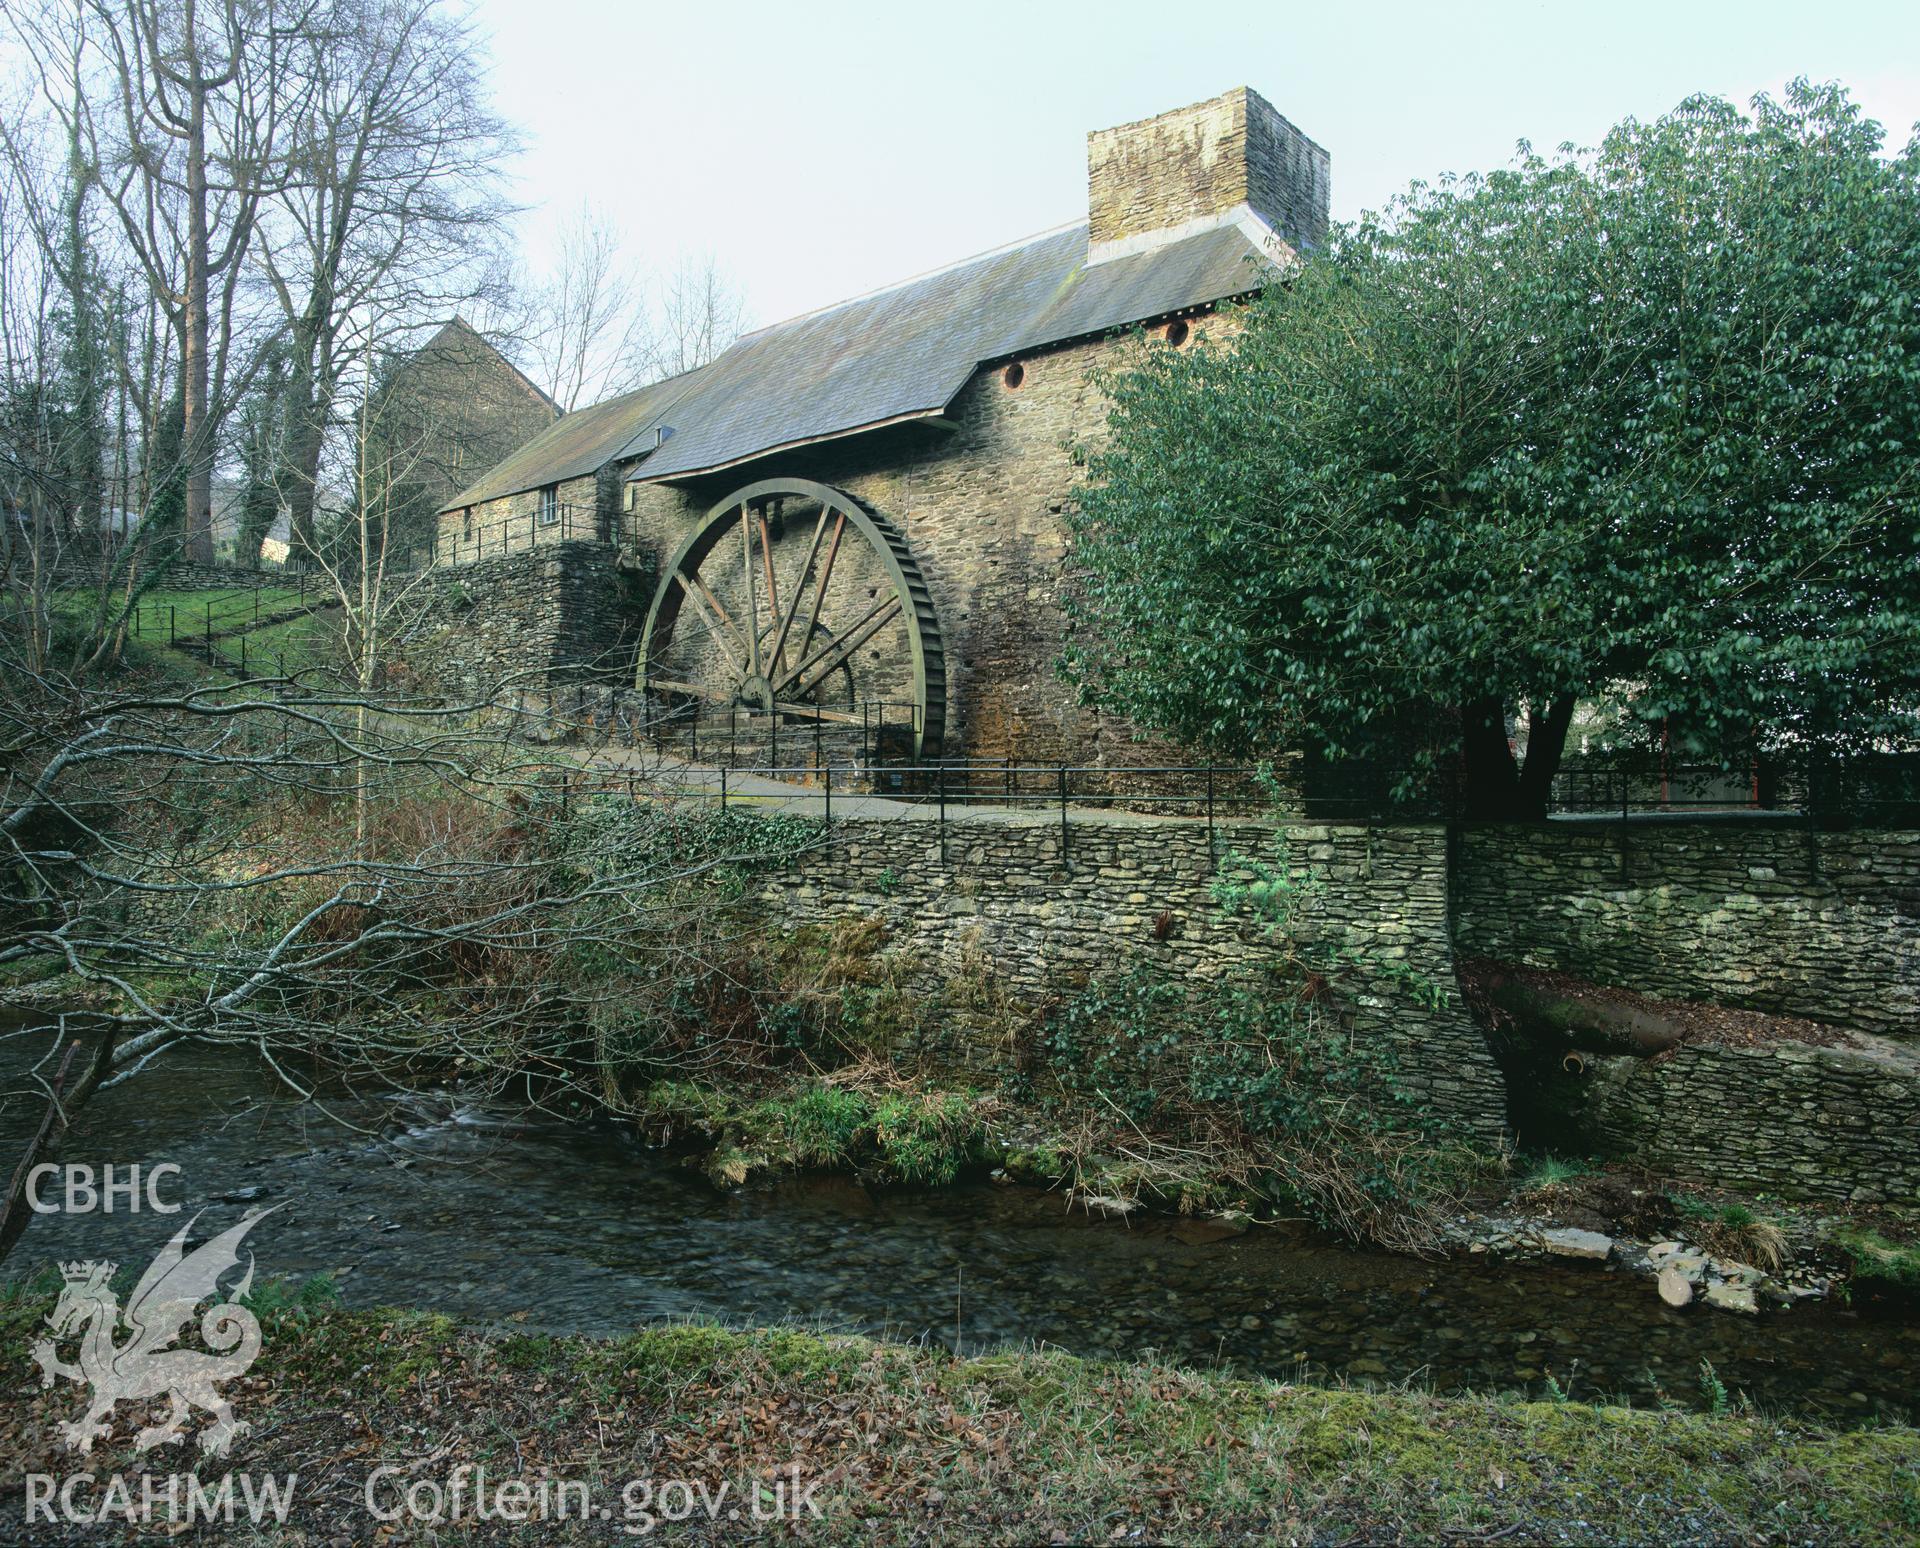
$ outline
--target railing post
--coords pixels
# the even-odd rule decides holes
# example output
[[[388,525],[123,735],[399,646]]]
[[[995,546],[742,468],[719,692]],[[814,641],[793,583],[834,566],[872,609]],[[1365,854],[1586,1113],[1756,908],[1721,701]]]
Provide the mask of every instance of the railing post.
[[[943,868],[947,863],[948,855],[946,825],[946,792],[945,769],[943,764],[937,767],[936,773],[938,796],[938,817],[941,861]]]
[[[723,812],[727,809],[728,789],[728,768],[724,764],[720,770],[720,798],[721,808]]]
[[[1215,793],[1214,766],[1210,758],[1206,768],[1206,807],[1209,860],[1210,868],[1217,865],[1217,853],[1215,839]]]
[[[1069,864],[1068,811],[1068,784],[1066,767],[1063,763],[1058,769],[1058,791],[1061,833],[1061,857],[1063,868]]]
[[[824,766],[824,820],[830,834],[832,817],[831,804],[831,763]]]

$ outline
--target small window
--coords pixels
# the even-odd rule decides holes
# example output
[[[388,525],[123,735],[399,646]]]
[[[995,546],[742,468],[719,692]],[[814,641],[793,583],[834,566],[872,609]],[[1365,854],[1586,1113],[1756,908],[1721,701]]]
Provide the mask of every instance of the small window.
[[[1183,319],[1175,319],[1167,325],[1165,336],[1166,342],[1175,349],[1179,348],[1187,342],[1189,335],[1189,324]]]
[[[1007,365],[1003,372],[1003,383],[1007,390],[1018,390],[1024,383],[1026,372],[1023,363],[1016,361]]]
[[[472,508],[463,508],[462,517],[462,535],[463,541],[472,541],[474,536],[474,518]]]
[[[559,509],[557,495],[557,485],[550,485],[542,488],[539,493],[538,520],[541,527],[556,524],[559,519]]]

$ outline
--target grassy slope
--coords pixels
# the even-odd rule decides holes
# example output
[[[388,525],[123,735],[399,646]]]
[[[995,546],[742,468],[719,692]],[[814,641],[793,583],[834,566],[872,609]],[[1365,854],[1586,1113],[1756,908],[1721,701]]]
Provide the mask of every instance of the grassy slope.
[[[630,1478],[744,1481],[795,1464],[803,1481],[826,1477],[810,1539],[825,1542],[1422,1540],[1498,1537],[1523,1542],[1913,1541],[1920,1532],[1920,1436],[1909,1430],[1838,1432],[1740,1414],[1724,1417],[1294,1387],[1145,1365],[1101,1365],[1054,1354],[1009,1354],[956,1361],[937,1351],[784,1331],[730,1332],[699,1326],[653,1330],[610,1341],[478,1335],[431,1316],[333,1311],[269,1323],[266,1355],[233,1394],[254,1428],[234,1452],[239,1469],[299,1472],[295,1526],[275,1542],[360,1541],[372,1526],[359,1503],[371,1468],[434,1458],[421,1475],[445,1479],[459,1463],[484,1464],[491,1478],[585,1477],[610,1501]],[[28,1471],[71,1472],[50,1428],[76,1408],[74,1388],[43,1396],[26,1361],[32,1314],[0,1303],[0,1490]],[[459,1541],[557,1540],[554,1530],[489,1523]],[[563,1528],[568,1541],[624,1541],[613,1522]],[[125,1416],[106,1462],[127,1467]],[[0,1522],[20,1521],[19,1496],[0,1493]]]

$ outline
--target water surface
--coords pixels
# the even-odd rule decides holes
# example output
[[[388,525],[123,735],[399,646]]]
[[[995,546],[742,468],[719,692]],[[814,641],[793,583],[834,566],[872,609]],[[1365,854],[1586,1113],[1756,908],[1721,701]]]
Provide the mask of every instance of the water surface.
[[[730,1194],[608,1125],[578,1125],[443,1093],[334,1099],[327,1112],[281,1095],[249,1057],[231,1050],[190,1049],[95,1100],[69,1142],[68,1161],[179,1164],[170,1192],[217,1230],[253,1202],[283,1205],[251,1237],[262,1275],[333,1274],[348,1305],[418,1305],[467,1321],[601,1335],[659,1319],[706,1317],[743,1325],[783,1321],[977,1349],[1042,1343],[1097,1357],[1147,1354],[1289,1378],[1416,1382],[1439,1389],[1546,1391],[1549,1377],[1576,1396],[1701,1403],[1701,1361],[1710,1361],[1727,1387],[1767,1406],[1856,1419],[1913,1417],[1920,1327],[1828,1302],[1752,1317],[1663,1305],[1647,1278],[1585,1266],[1430,1263],[1346,1249],[1303,1231],[1270,1228],[1215,1242],[1186,1241],[1177,1221],[1103,1222],[1068,1213],[1060,1196],[982,1182],[934,1192],[871,1191],[851,1179],[798,1179]],[[141,1214],[39,1217],[4,1272],[14,1279],[55,1260],[105,1256],[141,1267],[186,1216]],[[0,1155],[16,1155],[25,1114],[0,1114]]]

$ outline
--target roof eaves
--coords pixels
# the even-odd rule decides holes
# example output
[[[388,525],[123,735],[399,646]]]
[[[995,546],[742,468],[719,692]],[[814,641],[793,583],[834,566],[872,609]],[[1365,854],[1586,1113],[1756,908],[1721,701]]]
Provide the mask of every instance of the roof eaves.
[[[937,407],[903,413],[867,423],[795,439],[755,450],[730,459],[694,467],[677,467],[655,472],[643,460],[627,477],[627,481],[669,484],[688,481],[803,447],[835,441],[903,424],[920,423],[943,429],[958,428],[945,416],[949,401]]]

